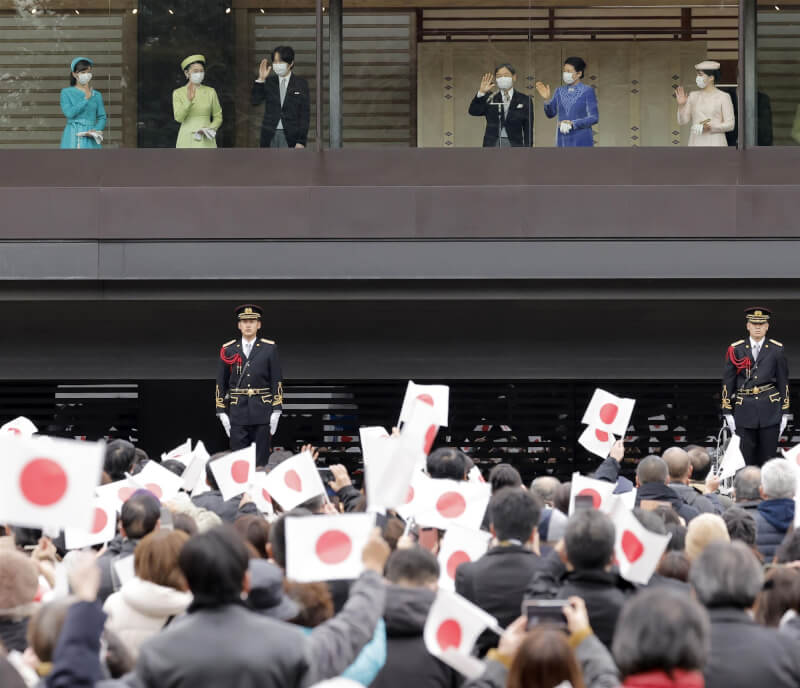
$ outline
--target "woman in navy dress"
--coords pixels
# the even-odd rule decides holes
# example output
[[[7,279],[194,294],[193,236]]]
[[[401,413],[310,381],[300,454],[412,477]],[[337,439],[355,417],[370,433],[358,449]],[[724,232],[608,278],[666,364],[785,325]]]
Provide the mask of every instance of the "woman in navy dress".
[[[537,81],[536,88],[540,96],[545,100],[544,111],[548,118],[558,117],[557,147],[593,147],[592,126],[599,121],[597,100],[594,89],[581,82],[585,74],[586,64],[582,58],[570,57],[565,60],[562,77],[566,85],[557,88],[552,98],[550,86]]]

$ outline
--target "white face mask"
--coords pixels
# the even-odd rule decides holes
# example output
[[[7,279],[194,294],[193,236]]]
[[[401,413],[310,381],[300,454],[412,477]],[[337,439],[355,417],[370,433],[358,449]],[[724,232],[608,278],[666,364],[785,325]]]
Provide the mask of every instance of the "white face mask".
[[[575,81],[576,77],[576,74],[572,72],[563,72],[562,75],[563,81],[567,84],[571,84]]]
[[[273,64],[273,69],[278,77],[282,77],[286,75],[289,71],[289,67],[287,63],[280,62]]]
[[[708,78],[704,76],[698,75],[696,78],[696,83],[698,87],[698,88],[703,89],[708,85]]]
[[[202,83],[204,79],[204,72],[194,72],[190,74],[190,79],[193,84],[198,85]]]
[[[91,81],[92,77],[92,73],[88,72],[84,73],[79,73],[77,80],[80,85],[87,85]]]
[[[504,91],[510,89],[513,85],[513,77],[499,77],[496,79],[496,83],[499,89],[504,90]]]

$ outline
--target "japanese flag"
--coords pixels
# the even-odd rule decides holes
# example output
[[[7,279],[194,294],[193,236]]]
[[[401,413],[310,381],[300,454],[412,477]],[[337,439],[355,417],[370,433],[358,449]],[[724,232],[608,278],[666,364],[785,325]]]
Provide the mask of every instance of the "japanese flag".
[[[169,501],[177,495],[183,485],[183,481],[182,477],[175,474],[152,460],[147,462],[141,471],[128,479],[132,482],[149,491],[161,501]]]
[[[212,473],[216,481],[222,497],[226,501],[245,492],[248,488],[255,472],[255,443],[248,447],[231,453],[213,461],[211,465]]]
[[[248,493],[261,513],[269,515],[274,514],[274,509],[269,492],[266,487],[267,481],[267,474],[263,472],[259,471],[254,474],[253,479],[248,489]]]
[[[84,529],[69,527],[65,529],[65,545],[67,550],[80,549],[94,545],[110,542],[116,534],[116,506],[113,499],[96,497],[93,501],[93,519],[90,528]]]
[[[614,435],[607,431],[593,426],[587,426],[577,441],[591,453],[596,455],[604,459],[608,457],[616,439]]]
[[[469,470],[467,478],[469,482],[485,483],[486,482],[478,466],[475,465]]]
[[[205,471],[206,465],[210,457],[202,441],[198,441],[191,455],[184,471],[181,477],[183,489],[189,492],[193,492],[200,482],[205,485]]]
[[[497,620],[480,608],[454,592],[440,589],[429,612],[424,629],[423,636],[426,647],[431,654],[469,678],[474,679],[480,676],[485,668],[483,662],[470,655],[479,635],[487,628],[499,631]]]
[[[575,510],[575,496],[592,496],[593,508],[597,509],[605,513],[609,513],[613,507],[616,500],[613,494],[615,487],[614,483],[587,478],[576,472],[572,474],[571,490],[569,506],[569,515],[571,516]]]
[[[419,497],[419,506],[412,515],[419,526],[438,528],[446,530],[455,525],[474,530],[480,529],[491,494],[491,486],[487,483],[474,483],[444,479],[429,479],[424,485],[422,493]]]
[[[286,579],[298,582],[310,582],[357,578],[363,570],[362,551],[375,524],[375,514],[343,514],[339,515],[316,515],[301,517],[287,517],[285,527],[286,545]]]
[[[403,519],[407,521],[412,518],[417,511],[421,509],[427,494],[427,485],[432,479],[425,473],[419,470],[415,470],[412,475],[412,480],[407,490],[404,502],[395,508],[397,512]]]
[[[132,481],[127,479],[103,485],[95,487],[95,494],[100,498],[112,504],[118,513],[122,506],[137,490],[142,488]]]
[[[610,515],[615,527],[615,555],[621,576],[631,582],[643,585],[647,584],[655,571],[672,535],[670,534],[661,535],[647,530],[621,501],[617,500]]]
[[[162,453],[161,458],[162,463],[167,460],[177,460],[186,465],[188,464],[191,458],[192,451],[191,446],[191,439],[187,438],[186,441],[177,447],[166,453]]]
[[[318,472],[311,453],[306,451],[282,462],[267,475],[264,486],[274,502],[278,503],[284,511],[289,511],[304,502],[326,492]]]
[[[620,398],[597,387],[582,419],[583,424],[623,437],[626,432],[635,403],[634,399]]]
[[[38,432],[38,430],[34,423],[24,416],[20,416],[0,426],[0,437],[8,435],[28,437]]]
[[[382,446],[386,441],[390,440],[390,436],[384,427],[377,426],[372,426],[368,427],[361,427],[359,430],[362,452],[365,461],[371,457],[376,451],[380,452]]]
[[[104,442],[91,443],[45,437],[9,435],[0,439],[0,450],[2,474],[0,481],[0,523],[32,527],[74,527],[86,529],[91,528],[94,514],[93,507],[94,490],[100,479],[104,457]]]
[[[740,437],[734,434],[731,438],[724,454],[717,477],[721,480],[727,478],[735,476],[736,472],[746,465],[740,446]]]
[[[413,408],[414,401],[418,400],[429,405],[436,411],[434,419],[438,426],[448,426],[449,394],[449,387],[445,385],[419,385],[409,380],[401,410],[399,423],[407,422],[410,418]]]
[[[781,450],[784,458],[792,464],[796,469],[800,469],[800,444],[799,444],[788,450],[783,449]]]
[[[487,551],[491,537],[490,533],[480,530],[470,530],[454,526],[446,531],[440,543],[438,558],[440,569],[439,587],[449,590],[454,591],[456,571],[459,565],[477,560]]]

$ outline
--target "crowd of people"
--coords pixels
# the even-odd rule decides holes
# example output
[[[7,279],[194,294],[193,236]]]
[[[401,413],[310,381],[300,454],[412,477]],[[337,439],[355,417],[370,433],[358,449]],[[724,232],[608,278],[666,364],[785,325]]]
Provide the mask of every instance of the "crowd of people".
[[[485,554],[454,569],[455,592],[496,619],[498,625],[481,633],[471,653],[483,662],[480,676],[469,678],[427,649],[424,628],[440,584],[442,563],[437,557],[442,532],[418,527],[390,509],[376,516],[376,526],[360,553],[364,569],[357,579],[300,583],[287,578],[287,554],[295,545],[287,535],[286,520],[366,510],[367,500],[343,466],[330,466],[328,490],[287,512],[262,513],[248,493],[224,500],[212,467],[229,453],[213,455],[206,466],[207,490],[193,497],[183,492],[163,505],[149,489],[134,490],[120,508],[116,536],[103,546],[67,551],[63,535],[6,524],[0,542],[0,683],[4,688],[100,686],[181,687],[328,686],[516,688],[663,688],[800,686],[800,537],[793,527],[797,471],[785,458],[739,470],[730,493],[722,494],[707,451],[700,446],[678,447],[639,460],[633,482],[620,474],[625,447],[620,441],[592,475],[621,495],[636,490],[634,516],[648,532],[672,536],[646,586],[622,578],[615,557],[615,521],[601,509],[570,507],[572,486],[548,475],[526,486],[513,465],[497,464],[485,478],[492,490],[482,527],[491,539]],[[128,442],[116,439],[105,448],[104,484],[138,475],[151,459]],[[429,453],[424,467],[431,479],[480,480],[470,459],[458,449],[443,447]],[[521,611],[548,601],[561,613],[540,623]],[[287,452],[275,452],[267,472],[290,458]],[[119,563],[131,556],[134,575],[123,577]],[[164,460],[162,466],[179,474],[185,469],[179,461]]]

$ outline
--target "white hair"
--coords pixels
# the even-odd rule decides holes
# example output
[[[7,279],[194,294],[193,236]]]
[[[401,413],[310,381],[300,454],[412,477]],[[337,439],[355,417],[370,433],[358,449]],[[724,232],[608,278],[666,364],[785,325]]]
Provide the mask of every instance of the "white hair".
[[[774,499],[787,498],[792,498],[795,496],[797,479],[795,469],[786,459],[772,459],[764,464],[761,470],[761,486],[766,497]]]

